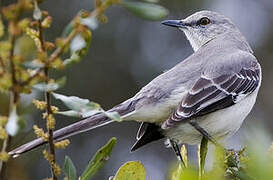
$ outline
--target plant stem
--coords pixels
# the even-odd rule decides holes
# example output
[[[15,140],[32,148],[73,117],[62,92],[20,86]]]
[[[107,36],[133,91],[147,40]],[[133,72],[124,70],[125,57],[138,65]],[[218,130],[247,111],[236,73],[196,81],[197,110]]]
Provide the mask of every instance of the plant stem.
[[[52,176],[53,180],[57,180],[57,176],[55,173],[53,165],[55,162],[55,150],[53,138],[53,129],[50,129],[48,126],[47,128],[49,136],[48,141],[49,147],[49,151],[52,156],[51,169]],[[51,113],[52,115],[51,106],[51,93],[50,91],[46,91],[45,94],[45,99],[47,106],[46,111],[48,117]],[[43,33],[41,24],[41,20],[39,20],[38,23],[39,37],[41,44],[42,51],[45,51],[44,44]],[[44,71],[44,75],[45,73],[46,80],[45,80],[48,85],[49,81],[49,66],[50,62],[49,59],[48,59],[45,64]]]
[[[5,172],[4,174],[6,167],[3,161],[0,161],[0,179],[3,179],[4,177]],[[6,152],[9,142],[10,138],[9,135],[3,142],[1,152]]]
[[[66,46],[60,46],[62,47],[57,48],[50,56],[48,59],[49,64],[50,63],[54,61],[55,59],[61,55],[65,47]],[[64,41],[64,44],[68,44],[73,40],[76,35],[77,35],[78,31],[74,29]]]
[[[208,149],[208,139],[207,139],[204,137],[202,137],[201,143],[199,147],[199,154],[198,158],[199,162],[199,179],[202,179],[203,173],[204,175],[204,170],[206,158]]]
[[[14,54],[14,50],[15,42],[16,38],[14,34],[11,34],[10,38],[11,48],[9,54],[9,69],[11,73],[12,77],[12,86],[10,96],[10,102],[9,113],[11,113],[14,107],[18,105],[19,97],[20,97],[17,91],[16,90],[17,83],[16,74],[16,70],[15,65],[13,60]],[[3,143],[1,152],[6,152],[7,149],[9,145],[10,140],[11,142],[11,138],[9,135],[4,141]],[[5,165],[3,161],[0,161],[0,170],[1,178],[5,177],[4,176]]]
[[[6,68],[4,60],[0,57],[0,65],[2,68],[2,73],[4,74],[6,72]],[[1,75],[1,74],[0,73],[0,75]]]
[[[11,48],[9,57],[10,63],[10,71],[12,76],[12,80],[13,86],[14,88],[14,84],[15,86],[17,82],[16,78],[15,69],[15,65],[13,61],[14,53],[14,52],[15,36],[13,35],[12,34],[10,38]]]
[[[50,154],[52,155],[53,159],[52,158],[52,163],[55,163],[55,150],[53,138],[53,129],[48,128],[49,140],[48,138],[49,148]],[[49,115],[52,114],[50,100],[51,102],[51,94],[48,90],[46,93],[45,91],[45,100],[47,104],[46,112],[48,116]],[[49,70],[47,66],[44,70],[44,71],[46,78],[46,83],[50,82],[49,81]],[[55,173],[53,165],[51,165],[51,168],[53,180],[57,180],[57,175]]]

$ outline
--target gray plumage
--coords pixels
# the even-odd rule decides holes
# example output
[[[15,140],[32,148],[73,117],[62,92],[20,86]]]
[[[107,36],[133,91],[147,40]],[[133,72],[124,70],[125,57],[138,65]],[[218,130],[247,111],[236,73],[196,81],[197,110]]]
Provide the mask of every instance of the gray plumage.
[[[125,121],[133,121],[143,122],[137,137],[137,142],[133,148],[134,150],[150,142],[161,138],[166,137],[180,143],[199,144],[202,137],[201,134],[192,127],[188,122],[194,120],[211,135],[217,139],[230,136],[238,130],[243,121],[254,105],[261,81],[261,69],[248,43],[234,24],[227,18],[217,13],[209,11],[202,11],[194,14],[183,20],[178,20],[164,21],[163,24],[176,27],[185,33],[195,52],[193,54],[171,69],[157,77],[144,87],[133,97],[109,110],[119,112]],[[60,140],[85,131],[113,122],[102,114],[98,114],[59,130],[54,133],[55,140]],[[40,138],[20,147],[10,152],[10,154],[16,156],[32,149],[44,143]]]

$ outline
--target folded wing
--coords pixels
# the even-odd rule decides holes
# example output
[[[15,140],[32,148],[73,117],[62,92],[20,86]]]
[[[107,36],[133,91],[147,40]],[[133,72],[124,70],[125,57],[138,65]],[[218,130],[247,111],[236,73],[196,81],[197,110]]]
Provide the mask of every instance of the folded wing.
[[[250,66],[243,67],[237,72],[231,71],[230,75],[224,73],[216,77],[212,78],[207,77],[203,74],[183,99],[176,110],[173,113],[169,119],[163,123],[162,128],[165,129],[169,128],[182,121],[187,120],[213,112],[230,106],[236,103],[244,98],[248,95],[252,93],[259,86],[260,78],[260,67],[258,63],[254,63],[252,62]]]

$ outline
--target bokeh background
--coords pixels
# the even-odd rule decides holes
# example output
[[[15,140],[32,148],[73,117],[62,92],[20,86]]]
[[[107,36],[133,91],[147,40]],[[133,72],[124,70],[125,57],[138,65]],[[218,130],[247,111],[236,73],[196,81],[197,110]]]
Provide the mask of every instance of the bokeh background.
[[[136,17],[120,7],[113,7],[106,12],[110,22],[101,26],[93,32],[93,39],[90,51],[82,62],[59,74],[59,76],[66,75],[68,79],[66,86],[57,92],[59,93],[87,98],[100,103],[106,110],[134,95],[143,86],[164,71],[174,66],[193,52],[183,33],[175,29],[163,26],[158,22],[145,21]],[[231,18],[250,42],[263,69],[263,82],[255,108],[248,117],[240,131],[245,133],[238,133],[228,141],[228,147],[238,148],[244,144],[242,136],[247,133],[251,137],[251,127],[258,124],[264,126],[269,132],[273,132],[273,98],[272,94],[273,90],[273,4],[273,0],[231,0],[227,1],[221,0],[161,0],[160,4],[170,9],[169,19],[178,19],[183,18],[197,11],[207,9],[219,12]],[[77,167],[78,172],[82,172],[84,168],[97,149],[106,143],[110,137],[117,137],[118,141],[106,166],[96,175],[95,179],[105,179],[114,174],[125,161],[136,160],[141,161],[147,169],[148,179],[155,180],[165,180],[169,171],[176,158],[171,149],[165,148],[163,141],[158,141],[144,147],[131,154],[130,149],[134,142],[138,124],[133,122],[125,123],[115,123],[71,138],[71,145],[65,150],[57,150],[57,162],[62,164],[65,155],[69,155]],[[41,5],[41,9],[47,10],[53,18],[53,25],[46,33],[46,39],[53,40],[62,33],[64,27],[77,13],[81,9],[91,10],[93,6],[93,0],[47,0]],[[41,157],[41,148],[9,162],[8,179],[15,179],[19,177],[22,180],[46,178],[51,174],[47,161]],[[13,139],[12,147],[15,147],[35,137],[31,129],[33,123],[43,126],[40,114],[36,112],[36,115],[27,117],[27,127],[17,138]],[[59,128],[77,121],[76,119],[57,116],[57,127]],[[190,147],[190,153],[192,157],[196,156],[196,147]],[[30,103],[30,97],[23,97],[22,103]],[[8,4],[12,1],[4,0],[3,4]],[[192,158],[193,163],[197,160]],[[54,102],[59,105],[59,102]]]

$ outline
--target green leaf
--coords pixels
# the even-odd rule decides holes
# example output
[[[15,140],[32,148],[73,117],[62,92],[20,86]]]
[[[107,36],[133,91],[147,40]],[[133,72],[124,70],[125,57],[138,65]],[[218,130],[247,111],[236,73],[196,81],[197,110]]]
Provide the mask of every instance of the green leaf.
[[[182,167],[180,163],[178,167],[173,173],[172,171],[171,178],[169,179],[174,180],[199,180],[198,172],[199,171],[192,167],[184,168]],[[221,179],[210,178],[210,179],[205,178],[204,179],[208,180],[212,179],[219,180]]]
[[[80,35],[76,36],[72,41],[70,45],[70,50],[71,54],[69,58],[64,60],[63,64],[67,67],[71,65],[75,64],[81,61],[81,60],[87,53],[89,49],[91,42],[92,38],[91,31],[87,30],[85,33],[85,37],[84,37]]]
[[[186,146],[184,144],[181,146],[181,150],[180,151],[184,165],[186,168],[188,165],[188,154]]]
[[[77,111],[71,110],[67,110],[69,111],[61,111],[56,113],[58,114],[71,117],[83,118],[82,114]]]
[[[95,111],[101,110],[101,109],[100,105],[94,102],[90,102],[88,99],[84,99],[74,96],[66,96],[61,94],[53,93],[53,96],[57,99],[61,100],[66,106],[72,110],[79,112],[86,112],[94,110],[97,110]]]
[[[67,67],[71,65],[75,64],[81,61],[81,60],[87,53],[91,43],[92,38],[92,34],[90,30],[86,30],[88,31],[81,32],[85,34],[78,34],[72,41],[70,45],[70,57],[64,60],[63,64]],[[98,25],[96,18],[89,16],[90,17],[82,18],[81,19],[81,24],[82,24],[90,28],[91,29],[95,29]],[[63,37],[67,37],[72,31],[74,29],[73,22],[72,20],[65,28],[63,31],[62,35]],[[81,10],[78,14],[79,17],[80,15],[83,11]]]
[[[140,2],[125,1],[121,2],[121,5],[127,9],[129,11],[135,15],[144,19],[156,21],[161,20],[166,17],[169,13],[169,11],[165,8],[159,5],[148,3]]]
[[[199,156],[199,174],[201,177],[204,173],[205,162],[208,149],[208,141],[204,136],[201,141]]]
[[[76,180],[76,169],[71,159],[67,156],[65,156],[65,162],[64,160],[63,170],[64,174],[68,177],[69,180]]]
[[[63,62],[64,66],[69,67],[69,66],[77,63],[81,61],[81,56],[80,58],[79,52],[73,52],[70,57],[64,60]]]
[[[80,178],[80,180],[90,180],[98,170],[102,168],[106,162],[108,160],[113,148],[116,143],[116,138],[114,137],[110,139],[106,145],[105,145],[96,152],[95,156],[93,156],[92,160],[89,162],[87,167],[84,171]]]
[[[91,116],[98,113],[104,113],[106,116],[115,121],[121,122],[123,120],[122,119],[118,113],[119,112],[108,112],[103,110],[100,105],[87,99],[80,98],[75,96],[66,96],[61,94],[53,93],[54,98],[61,100],[64,104],[66,106],[72,110],[58,112],[58,114],[64,115],[66,116],[82,118]]]
[[[178,165],[173,171],[171,175],[171,178],[169,179],[174,180],[180,180],[180,178],[183,174],[185,168],[181,166],[183,165],[180,163]]]
[[[145,180],[146,172],[146,171],[142,163],[135,161],[129,161],[121,166],[118,171],[114,178],[114,180]]]
[[[45,92],[50,91],[54,91],[58,89],[59,89],[65,85],[66,81],[66,77],[63,77],[61,78],[55,81],[57,82],[53,83],[47,83],[49,84],[43,83],[39,83],[34,85],[33,88],[34,88],[40,91]]]
[[[48,83],[50,84],[43,83],[40,83],[36,84],[32,87],[40,91],[45,92],[50,91],[54,91],[58,89],[58,84],[54,83]]]

